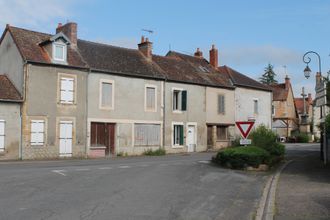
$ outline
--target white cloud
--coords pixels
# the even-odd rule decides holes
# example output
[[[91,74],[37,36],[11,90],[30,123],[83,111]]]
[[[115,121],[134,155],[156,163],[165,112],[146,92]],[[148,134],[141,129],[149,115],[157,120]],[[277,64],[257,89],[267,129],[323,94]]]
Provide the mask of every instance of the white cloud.
[[[44,30],[48,31],[53,30],[58,22],[64,22],[72,16],[68,8],[73,0],[66,0],[65,2],[57,0],[9,0],[0,0],[0,24],[3,28],[7,23],[13,25],[20,26],[28,28],[35,28]]]
[[[264,45],[260,46],[247,47],[246,46],[230,48],[224,48],[219,55],[221,60],[225,63],[230,63],[236,65],[258,65],[262,64],[264,65],[270,62],[271,63],[285,64],[287,65],[291,64],[295,64],[301,60],[301,53],[297,51],[286,48],[275,47],[270,45]]]

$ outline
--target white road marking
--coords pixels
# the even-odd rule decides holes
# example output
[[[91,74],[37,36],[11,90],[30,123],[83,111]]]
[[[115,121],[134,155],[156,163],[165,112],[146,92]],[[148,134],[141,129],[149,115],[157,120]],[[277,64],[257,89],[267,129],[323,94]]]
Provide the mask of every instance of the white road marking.
[[[91,169],[89,168],[80,168],[76,169],[76,171],[89,171]]]
[[[114,168],[111,167],[101,167],[97,169],[101,170],[109,170]]]
[[[52,170],[52,172],[65,176],[66,176],[66,174],[62,172],[66,172],[66,170]]]
[[[210,164],[212,162],[210,161],[205,161],[201,160],[203,161],[198,161],[198,163],[206,164]]]
[[[120,166],[117,168],[125,169],[126,168],[130,168],[130,166],[126,166],[122,165],[124,166]]]

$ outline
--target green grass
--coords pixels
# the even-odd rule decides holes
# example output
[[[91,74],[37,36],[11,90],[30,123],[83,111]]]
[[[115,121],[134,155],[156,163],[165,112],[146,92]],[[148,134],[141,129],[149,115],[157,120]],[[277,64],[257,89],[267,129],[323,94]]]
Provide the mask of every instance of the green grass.
[[[151,149],[145,150],[143,154],[147,156],[162,156],[166,154],[166,153],[165,149],[161,148],[160,148],[156,150],[153,150]]]

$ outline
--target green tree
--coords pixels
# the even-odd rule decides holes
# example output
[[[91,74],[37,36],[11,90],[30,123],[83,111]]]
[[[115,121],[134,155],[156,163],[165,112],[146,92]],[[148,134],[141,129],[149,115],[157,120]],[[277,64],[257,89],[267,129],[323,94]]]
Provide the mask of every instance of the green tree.
[[[272,84],[276,84],[278,83],[276,79],[275,80],[276,75],[273,69],[274,68],[272,64],[269,63],[267,67],[266,66],[265,71],[263,75],[259,78],[261,83],[269,85]]]

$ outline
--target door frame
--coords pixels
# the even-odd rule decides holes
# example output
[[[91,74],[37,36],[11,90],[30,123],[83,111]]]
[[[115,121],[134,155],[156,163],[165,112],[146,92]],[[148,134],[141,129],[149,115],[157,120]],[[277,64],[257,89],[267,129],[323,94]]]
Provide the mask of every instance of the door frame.
[[[197,143],[197,122],[187,122],[186,125],[186,140],[187,152],[189,148],[187,141],[188,133],[189,126],[193,126],[195,129],[194,137],[195,147],[193,151],[191,152],[195,152],[196,151]]]
[[[59,156],[62,157],[71,157],[73,156],[73,152],[74,138],[75,140],[74,136],[75,132],[74,133],[75,125],[75,121],[70,119],[65,119],[61,120],[61,118],[58,122],[58,140],[59,152]],[[72,124],[71,139],[71,153],[61,153],[61,145],[60,147],[61,141],[60,143],[61,135],[61,124],[70,124],[70,123]]]

